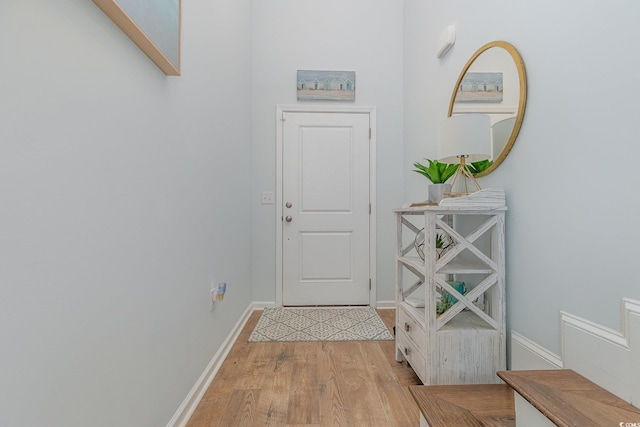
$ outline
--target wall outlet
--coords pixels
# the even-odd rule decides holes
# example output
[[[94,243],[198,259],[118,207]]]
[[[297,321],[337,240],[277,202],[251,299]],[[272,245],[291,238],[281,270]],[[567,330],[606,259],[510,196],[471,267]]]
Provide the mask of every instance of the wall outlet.
[[[222,282],[217,285],[212,285],[210,292],[210,312],[215,308],[215,300],[222,301],[226,292],[227,283]]]
[[[217,286],[214,286],[210,291],[210,313],[215,308],[216,294],[217,290]]]

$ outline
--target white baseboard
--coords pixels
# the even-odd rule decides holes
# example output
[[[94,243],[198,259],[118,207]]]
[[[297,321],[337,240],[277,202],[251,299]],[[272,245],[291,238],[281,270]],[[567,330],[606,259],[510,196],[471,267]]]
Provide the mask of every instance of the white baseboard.
[[[217,373],[242,329],[248,320],[252,312],[257,309],[255,303],[251,303],[236,324],[213,357],[184,400],[176,412],[167,425],[167,427],[185,427],[210,384]]]
[[[562,368],[562,359],[541,346],[518,333],[512,330],[511,333],[511,370],[530,370],[535,369],[537,370],[558,369]]]
[[[622,331],[619,332],[567,313],[561,311],[562,337],[562,353],[565,367],[575,370],[585,377],[626,401],[636,406],[640,403],[640,351],[640,301],[623,298],[621,310],[622,318]]]
[[[377,301],[377,309],[395,309],[396,305],[395,299],[390,301]]]
[[[254,301],[252,304],[254,310],[264,310],[264,308],[273,308],[277,307],[275,301]]]

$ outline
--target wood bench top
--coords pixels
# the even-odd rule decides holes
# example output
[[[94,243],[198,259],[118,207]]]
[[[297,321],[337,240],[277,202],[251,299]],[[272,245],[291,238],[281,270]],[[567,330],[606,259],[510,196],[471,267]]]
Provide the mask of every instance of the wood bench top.
[[[616,426],[636,423],[640,424],[640,410],[634,406],[571,370],[567,369],[557,369],[555,370],[508,371],[498,371],[498,376],[550,420],[558,426]]]
[[[410,386],[410,391],[416,401],[421,412],[430,427],[461,427],[502,426],[515,427],[514,395],[512,388],[504,384],[482,384],[480,385],[444,385],[422,386]]]

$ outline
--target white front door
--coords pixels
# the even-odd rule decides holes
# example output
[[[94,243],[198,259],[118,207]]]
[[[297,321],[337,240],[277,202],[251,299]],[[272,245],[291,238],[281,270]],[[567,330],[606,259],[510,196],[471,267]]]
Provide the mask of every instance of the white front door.
[[[369,196],[370,116],[363,113],[322,113],[286,112],[283,115],[282,148],[282,256],[283,306],[315,305],[368,305],[370,286],[369,249],[370,203]]]

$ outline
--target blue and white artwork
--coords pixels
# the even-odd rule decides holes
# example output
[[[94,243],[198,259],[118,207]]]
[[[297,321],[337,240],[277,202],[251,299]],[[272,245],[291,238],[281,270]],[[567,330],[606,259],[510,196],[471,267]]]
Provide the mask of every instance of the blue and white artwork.
[[[325,100],[348,101],[355,101],[355,71],[332,71],[310,70],[297,70],[297,100]]]
[[[461,82],[456,97],[455,102],[503,102],[503,73],[499,72],[467,72]]]
[[[176,76],[180,75],[180,43],[181,21],[181,0],[92,0],[112,20],[166,75]]]
[[[179,69],[180,39],[180,5],[179,0],[116,0],[120,6],[175,67]]]

